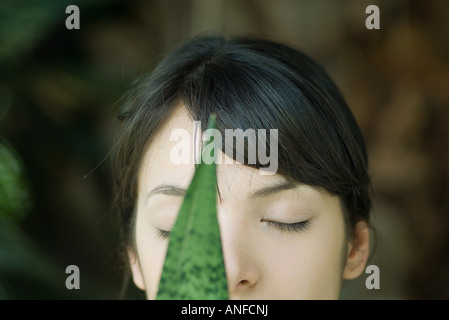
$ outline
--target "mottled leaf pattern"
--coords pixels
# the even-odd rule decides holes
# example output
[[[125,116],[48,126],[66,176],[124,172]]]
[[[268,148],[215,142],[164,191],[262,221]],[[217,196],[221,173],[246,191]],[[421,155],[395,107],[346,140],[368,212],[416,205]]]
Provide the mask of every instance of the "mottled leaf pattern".
[[[217,215],[216,198],[216,167],[214,163],[208,165],[203,162],[197,166],[191,183],[187,191],[175,224],[170,234],[170,240],[159,286],[157,299],[174,299],[211,300],[228,299],[227,284]],[[215,115],[211,115],[209,128],[215,128]],[[208,143],[214,143],[213,139]]]

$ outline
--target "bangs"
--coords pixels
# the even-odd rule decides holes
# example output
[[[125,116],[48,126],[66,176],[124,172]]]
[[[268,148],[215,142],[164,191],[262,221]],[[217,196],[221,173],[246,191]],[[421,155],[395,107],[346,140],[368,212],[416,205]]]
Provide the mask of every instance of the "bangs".
[[[222,134],[222,151],[235,160],[237,155],[236,144],[232,143],[232,153],[226,148],[225,129],[262,130],[278,129],[278,136],[276,149],[278,154],[278,173],[293,182],[323,188],[332,194],[338,195],[349,193],[354,183],[354,176],[348,168],[360,167],[363,162],[363,151],[350,138],[357,136],[357,130],[348,130],[348,126],[342,121],[341,113],[344,108],[344,120],[357,129],[352,115],[335,88],[330,81],[323,81],[320,87],[306,76],[301,76],[307,68],[301,65],[308,64],[307,72],[314,72],[319,78],[323,78],[322,69],[316,65],[315,71],[305,56],[296,57],[297,62],[301,58],[303,62],[294,66],[296,70],[292,69],[291,62],[273,58],[273,56],[283,57],[284,55],[273,50],[270,56],[253,48],[247,48],[236,41],[227,46],[214,50],[199,63],[193,63],[194,67],[186,67],[187,72],[180,87],[180,97],[194,121],[201,121],[202,131],[206,130],[210,113],[217,114],[217,128]],[[244,137],[244,164],[257,169],[266,167],[258,161],[252,164],[248,157],[250,150],[257,150],[259,136],[254,140]],[[271,153],[270,139],[266,139],[266,153]],[[343,140],[342,131],[348,132],[351,136]],[[362,154],[362,157],[350,157],[351,154]]]

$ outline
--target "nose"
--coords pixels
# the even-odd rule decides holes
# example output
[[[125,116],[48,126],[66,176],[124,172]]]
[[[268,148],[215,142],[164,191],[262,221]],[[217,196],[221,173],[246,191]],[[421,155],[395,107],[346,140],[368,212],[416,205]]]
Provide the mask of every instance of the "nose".
[[[229,211],[221,208],[219,211],[219,220],[222,244],[226,272],[228,285],[229,299],[237,299],[246,296],[249,292],[254,290],[259,280],[259,268],[258,268],[254,239],[251,239],[251,233],[244,218],[237,216],[244,216],[244,213],[232,215]]]

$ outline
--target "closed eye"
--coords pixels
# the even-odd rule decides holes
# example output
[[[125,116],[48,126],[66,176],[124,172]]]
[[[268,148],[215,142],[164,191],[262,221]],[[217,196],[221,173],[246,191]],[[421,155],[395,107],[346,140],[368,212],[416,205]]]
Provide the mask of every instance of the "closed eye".
[[[308,228],[310,224],[310,220],[300,221],[302,222],[288,223],[283,223],[275,221],[267,220],[263,220],[261,221],[265,223],[269,226],[270,226],[274,227],[282,232],[286,231],[289,232],[299,232],[303,231]]]
[[[162,239],[162,240],[166,240],[169,236],[170,235],[170,231],[164,230],[157,228],[156,232],[158,237]]]
[[[279,230],[283,232],[285,231],[290,232],[299,232],[303,231],[308,228],[310,224],[310,220],[300,221],[302,222],[290,223],[283,223],[275,221],[267,220],[263,220],[261,221],[265,223],[269,226],[274,227]],[[164,230],[157,228],[157,236],[163,240],[168,239],[169,235],[170,235],[170,231]]]

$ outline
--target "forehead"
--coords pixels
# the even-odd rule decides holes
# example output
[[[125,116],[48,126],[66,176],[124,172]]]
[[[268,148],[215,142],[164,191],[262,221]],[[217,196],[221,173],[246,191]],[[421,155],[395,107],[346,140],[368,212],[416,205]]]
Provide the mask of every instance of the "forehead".
[[[181,185],[186,188],[193,175],[195,167],[195,153],[198,148],[200,134],[198,128],[196,131],[194,123],[183,106],[178,106],[166,124],[157,134],[150,145],[146,148],[139,172],[139,186],[147,189],[155,186],[160,183]],[[229,184],[230,186],[237,187],[236,180],[248,180],[257,185],[264,183],[274,183],[284,181],[282,177],[278,175],[266,176],[260,176],[259,170],[251,168],[239,163],[229,164],[217,165],[217,179]],[[175,164],[171,156],[182,145],[189,150],[190,159],[189,164]],[[188,134],[189,139],[171,139],[172,132],[181,129]],[[223,157],[222,163],[225,163],[226,155],[222,153],[219,156]]]
[[[185,189],[187,188],[193,176],[195,169],[195,146],[200,143],[198,129],[196,131],[193,121],[184,107],[180,105],[174,111],[166,125],[162,127],[145,151],[138,178],[139,190],[139,198],[145,196],[158,185],[175,185]],[[280,174],[269,175],[260,175],[258,170],[239,163],[226,164],[227,155],[221,152],[222,164],[217,164],[217,181],[222,201],[246,199],[255,191],[263,187],[278,185],[287,181]],[[324,204],[330,195],[326,192],[302,185],[291,191],[299,191],[302,197],[319,203]],[[187,144],[186,148],[191,151],[189,164],[175,164],[172,160],[172,153],[177,151],[180,143]],[[189,139],[175,140],[171,138],[172,131],[182,129],[188,133]]]

